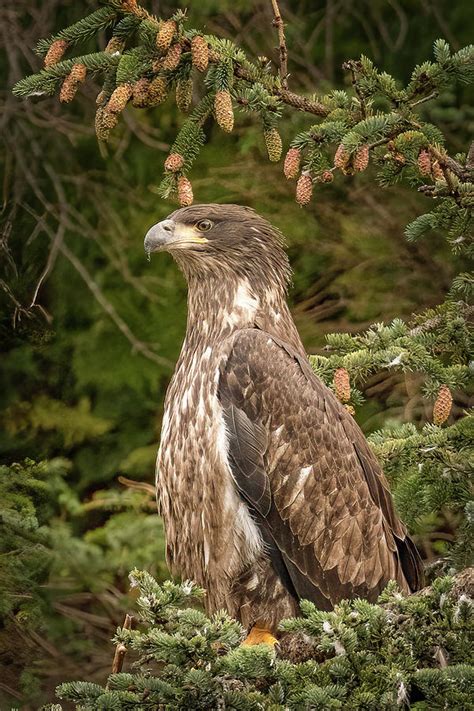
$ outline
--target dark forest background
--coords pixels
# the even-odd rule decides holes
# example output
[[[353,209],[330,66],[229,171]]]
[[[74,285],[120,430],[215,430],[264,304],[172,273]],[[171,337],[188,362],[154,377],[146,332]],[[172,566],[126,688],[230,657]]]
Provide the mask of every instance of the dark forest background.
[[[10,94],[13,83],[42,65],[33,50],[37,40],[80,18],[96,3],[58,0],[6,0],[0,7],[2,102],[1,117],[2,216],[0,277],[2,365],[0,377],[0,508],[2,512],[0,552],[0,707],[32,708],[53,698],[54,685],[68,678],[100,678],[110,669],[110,637],[129,603],[127,573],[135,566],[147,568],[160,579],[166,577],[161,524],[153,500],[154,467],[164,395],[184,335],[186,302],[185,283],[167,254],[146,262],[142,240],[148,228],[176,208],[156,195],[164,158],[182,120],[173,101],[146,111],[129,108],[107,147],[99,149],[94,132],[94,97],[100,89],[88,80],[76,101],[65,109],[54,99],[21,101]],[[197,202],[235,202],[250,205],[284,231],[294,272],[291,307],[309,354],[321,352],[327,332],[359,332],[374,322],[406,316],[442,301],[460,264],[440,236],[409,245],[402,232],[405,225],[424,210],[426,199],[401,185],[382,192],[367,175],[333,182],[303,211],[294,201],[294,186],[284,181],[281,166],[267,162],[260,127],[241,115],[230,137],[209,126],[212,138],[191,173]],[[316,2],[288,0],[280,5],[286,21],[292,87],[306,93],[344,84],[342,61],[364,53],[400,80],[407,80],[414,66],[431,56],[433,40],[443,36],[456,51],[472,39],[474,6],[466,0],[348,0]],[[251,55],[277,59],[270,2],[205,1],[184,3],[148,2],[147,9],[166,18],[178,7],[187,7],[192,25],[233,40]],[[392,420],[424,423],[429,409],[407,376],[382,374],[369,379],[357,419],[367,433]],[[474,125],[467,89],[459,87],[426,106],[425,116],[444,132],[451,154],[465,149]],[[442,550],[442,541],[430,542],[429,533],[418,541],[428,561]],[[309,119],[295,115],[285,123],[284,145]]]

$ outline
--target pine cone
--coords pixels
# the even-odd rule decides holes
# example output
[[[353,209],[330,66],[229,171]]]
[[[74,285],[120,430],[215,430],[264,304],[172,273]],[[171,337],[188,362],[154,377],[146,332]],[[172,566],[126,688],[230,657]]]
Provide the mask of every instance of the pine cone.
[[[164,165],[165,170],[169,171],[174,173],[180,171],[184,164],[184,157],[177,153],[172,153],[167,156]]]
[[[405,165],[406,163],[406,159],[404,155],[398,151],[395,151],[392,155],[393,159],[398,163],[401,165]]]
[[[189,180],[185,176],[181,176],[178,180],[178,196],[179,202],[181,206],[190,206],[193,202],[193,195],[192,186]]]
[[[162,68],[165,70],[174,71],[178,67],[181,57],[182,52],[182,48],[180,44],[176,43],[170,47],[166,55],[163,60],[162,64]]]
[[[417,162],[419,171],[423,175],[431,175],[431,158],[430,153],[426,149],[422,149],[419,153]]]
[[[170,46],[177,29],[176,21],[172,20],[165,20],[161,25],[156,37],[156,45],[158,50],[163,53],[167,51]]]
[[[232,99],[229,91],[226,90],[222,91],[218,91],[215,96],[214,103],[214,110],[217,123],[225,132],[231,132],[233,129],[234,121],[234,117],[232,103]]]
[[[353,163],[356,172],[360,172],[364,171],[367,167],[369,162],[369,149],[368,145],[362,145],[356,152]]]
[[[444,180],[444,174],[437,160],[436,160],[432,163],[431,170],[432,176],[435,181],[438,180]]]
[[[301,152],[299,148],[290,148],[287,153],[285,158],[284,165],[284,174],[287,179],[293,179],[297,177],[299,172],[300,166],[301,156]]]
[[[168,93],[168,87],[167,83],[165,79],[161,77],[155,77],[151,82],[149,88],[149,92],[150,106],[156,106],[164,102],[167,97]]]
[[[117,37],[112,37],[107,44],[104,51],[109,54],[114,54],[117,52],[121,53],[124,49],[125,43],[124,41]]]
[[[193,66],[200,72],[205,72],[207,69],[209,61],[209,47],[204,37],[197,35],[191,40],[191,53]]]
[[[150,92],[149,92],[151,81],[144,77],[134,83],[132,89],[132,106],[139,108],[144,108],[148,106],[150,102]]]
[[[342,403],[347,403],[350,399],[350,394],[351,390],[350,385],[350,379],[348,371],[342,367],[335,370],[333,378],[333,383],[336,395]]]
[[[178,81],[176,87],[176,103],[179,109],[184,113],[188,112],[192,101],[193,83],[192,79],[184,79]]]
[[[447,385],[442,385],[438,392],[437,398],[434,404],[433,413],[433,421],[435,425],[441,425],[447,420],[451,412],[453,400],[450,389]]]
[[[101,90],[97,96],[96,99],[96,104],[97,106],[101,106],[104,104],[106,97],[106,92],[103,90]]]
[[[52,66],[58,63],[62,58],[65,52],[68,47],[68,41],[60,39],[52,43],[49,48],[45,56],[44,61],[44,67],[47,68]]]
[[[70,73],[70,77],[79,83],[83,83],[86,79],[87,69],[85,65],[81,63],[77,63],[73,65]]]
[[[68,103],[72,101],[77,92],[79,85],[85,81],[87,71],[85,65],[78,63],[73,65],[70,73],[65,78],[61,87],[59,98],[62,103]]]
[[[268,156],[270,161],[274,162],[278,162],[280,160],[282,151],[282,141],[277,129],[273,127],[264,131],[264,138],[267,150]]]
[[[110,113],[121,113],[125,108],[133,93],[133,88],[131,84],[127,83],[118,86],[113,92],[107,104],[107,111]]]
[[[95,121],[95,129],[98,140],[107,141],[111,130],[118,124],[118,114],[108,112],[106,108],[99,107],[96,112]]]
[[[72,101],[78,89],[78,85],[75,81],[71,80],[70,74],[65,77],[65,78],[61,86],[59,97],[60,102],[64,103],[68,103]]]
[[[326,170],[324,171],[323,171],[320,177],[321,182],[326,183],[332,182],[334,178],[333,173],[331,170]]]
[[[349,163],[350,157],[346,150],[342,144],[340,144],[337,149],[334,158],[334,166],[344,171]]]
[[[303,173],[299,178],[297,182],[296,191],[296,202],[302,206],[307,204],[311,201],[313,189],[313,182],[311,176],[307,173]]]

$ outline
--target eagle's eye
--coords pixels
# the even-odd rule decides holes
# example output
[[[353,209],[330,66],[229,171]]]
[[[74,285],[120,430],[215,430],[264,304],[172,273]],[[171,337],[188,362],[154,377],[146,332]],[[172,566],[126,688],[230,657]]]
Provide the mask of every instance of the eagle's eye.
[[[212,228],[213,224],[210,220],[206,219],[205,219],[196,223],[196,228],[200,231],[204,232],[208,231]]]

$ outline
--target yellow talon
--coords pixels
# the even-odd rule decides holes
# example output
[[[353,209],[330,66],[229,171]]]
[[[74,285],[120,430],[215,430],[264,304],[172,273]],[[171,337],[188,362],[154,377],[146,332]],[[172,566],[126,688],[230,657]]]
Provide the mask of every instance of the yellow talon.
[[[278,640],[274,637],[270,631],[264,628],[256,626],[253,626],[246,638],[242,644],[247,645],[268,644],[272,646],[276,645]]]

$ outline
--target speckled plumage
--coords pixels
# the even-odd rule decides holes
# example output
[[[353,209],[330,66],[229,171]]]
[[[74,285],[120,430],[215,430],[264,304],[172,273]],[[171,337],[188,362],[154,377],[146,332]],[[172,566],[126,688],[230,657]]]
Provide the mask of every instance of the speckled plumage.
[[[312,372],[285,300],[289,269],[279,233],[250,209],[231,205],[198,205],[181,209],[169,217],[173,224],[191,227],[203,220],[213,221],[203,245],[170,250],[187,278],[189,289],[187,335],[166,398],[157,468],[158,500],[166,531],[168,564],[174,574],[193,579],[207,589],[207,608],[211,612],[224,607],[248,628],[257,623],[274,629],[282,617],[297,614],[299,597],[310,598],[322,609],[330,609],[340,598],[358,596],[374,600],[390,578],[396,579],[404,591],[417,588],[421,581],[421,567],[415,548],[393,510],[392,500],[380,467],[357,424],[331,392]]]

